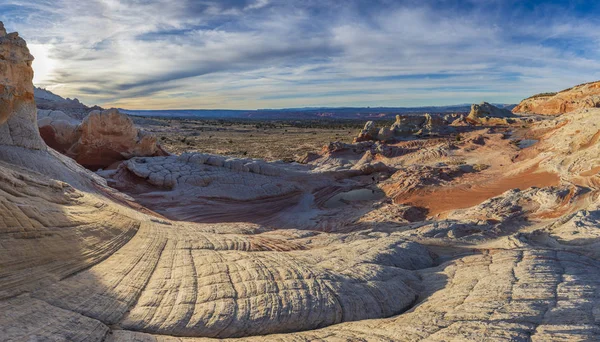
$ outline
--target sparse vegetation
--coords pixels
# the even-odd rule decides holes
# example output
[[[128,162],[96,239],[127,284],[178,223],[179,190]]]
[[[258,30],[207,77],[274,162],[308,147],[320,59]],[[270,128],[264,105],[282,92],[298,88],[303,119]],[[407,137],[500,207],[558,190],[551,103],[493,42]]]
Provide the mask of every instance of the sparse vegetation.
[[[548,97],[553,96],[557,94],[556,92],[543,92],[545,93],[541,93],[533,95],[527,98],[526,100],[528,99],[532,99],[542,97]]]
[[[361,120],[293,120],[269,121],[242,119],[229,120],[221,119],[176,119],[146,118],[143,123],[144,129],[154,132],[159,138],[161,145],[171,152],[178,154],[184,152],[197,152],[212,153],[240,157],[263,158],[271,160],[297,160],[309,152],[317,152],[325,145],[332,141],[341,141],[349,144],[363,127],[365,122]]]
[[[489,168],[490,166],[486,164],[474,164],[473,167],[474,170],[479,172],[485,170]]]
[[[590,84],[596,83],[600,82],[600,81],[591,81],[593,82],[588,82],[580,84],[577,85],[560,91],[559,93],[561,93],[569,91],[575,88],[576,88]]]

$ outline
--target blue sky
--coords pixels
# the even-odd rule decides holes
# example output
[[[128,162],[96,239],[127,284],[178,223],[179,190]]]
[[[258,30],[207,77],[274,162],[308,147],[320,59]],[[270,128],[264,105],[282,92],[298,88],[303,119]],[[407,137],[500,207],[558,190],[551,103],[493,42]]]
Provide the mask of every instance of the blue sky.
[[[180,0],[0,0],[0,17],[9,31],[17,31],[27,40],[34,57],[35,83],[66,97],[76,97],[86,103],[137,109],[216,108],[246,109],[315,106],[412,106],[488,102],[514,103],[534,93],[559,90],[576,84],[600,79],[600,58],[599,1],[425,0],[394,1],[390,0],[226,0],[222,1]]]

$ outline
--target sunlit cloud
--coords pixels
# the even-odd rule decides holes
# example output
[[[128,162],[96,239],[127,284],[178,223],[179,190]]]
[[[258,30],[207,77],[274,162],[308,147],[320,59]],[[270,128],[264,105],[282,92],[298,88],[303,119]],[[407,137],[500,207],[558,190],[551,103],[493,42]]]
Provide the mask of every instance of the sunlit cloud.
[[[56,0],[4,0],[0,5],[0,18],[9,30],[17,30],[28,42],[35,57],[35,83],[66,97],[76,97],[87,103],[136,109],[167,108],[269,108],[315,106],[408,106],[454,104],[487,101],[513,103],[534,93],[561,89],[579,83],[600,79],[600,35],[595,10],[600,9],[596,2],[568,1],[545,4],[517,1],[370,1],[362,0],[344,1],[226,0],[222,1]]]
[[[54,77],[53,74],[55,70],[56,65],[56,61],[49,56],[49,51],[53,46],[50,44],[32,44],[34,43],[28,45],[31,54],[35,56],[35,59],[33,63],[33,67],[35,71],[33,81],[36,84],[43,84]]]

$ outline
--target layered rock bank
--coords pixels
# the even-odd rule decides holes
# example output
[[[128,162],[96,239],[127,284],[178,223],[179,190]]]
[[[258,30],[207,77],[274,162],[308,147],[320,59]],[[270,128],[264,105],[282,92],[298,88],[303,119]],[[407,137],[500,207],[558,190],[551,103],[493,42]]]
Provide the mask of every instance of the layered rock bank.
[[[590,108],[596,108],[600,107],[600,81],[578,85],[561,91],[557,93],[543,93],[532,96],[522,101],[518,106],[513,109],[513,113],[527,113],[551,115],[558,115],[579,109]]]

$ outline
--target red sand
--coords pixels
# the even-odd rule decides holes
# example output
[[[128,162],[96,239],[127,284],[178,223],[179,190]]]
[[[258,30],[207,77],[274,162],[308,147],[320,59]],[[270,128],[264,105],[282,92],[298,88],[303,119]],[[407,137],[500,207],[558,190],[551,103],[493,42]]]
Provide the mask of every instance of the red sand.
[[[535,186],[538,187],[555,186],[559,184],[560,180],[558,175],[548,172],[535,172],[537,167],[531,169],[516,175],[500,178],[496,180],[484,180],[480,181],[475,184],[462,184],[454,186],[434,189],[424,189],[407,197],[401,196],[394,197],[394,203],[403,204],[407,204],[428,209],[430,215],[435,215],[450,210],[468,208],[480,204],[486,200],[499,195],[510,189],[518,188],[522,190]]]

